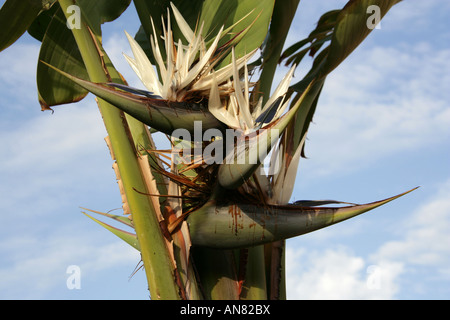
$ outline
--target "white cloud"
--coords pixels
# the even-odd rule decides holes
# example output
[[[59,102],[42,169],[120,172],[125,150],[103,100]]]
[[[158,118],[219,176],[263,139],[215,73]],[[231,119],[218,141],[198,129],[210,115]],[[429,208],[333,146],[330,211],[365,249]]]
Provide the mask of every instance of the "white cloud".
[[[1,72],[0,79],[3,85],[9,89],[12,88],[14,89],[13,93],[24,92],[28,89],[33,88],[36,82],[35,74],[40,48],[39,44],[25,43],[16,43],[2,52],[1,52],[0,67]],[[19,99],[24,96],[23,94],[18,96]],[[8,93],[9,90],[3,90]],[[21,88],[21,91],[17,90]]]
[[[396,222],[398,231],[391,235],[390,239],[363,256],[356,254],[350,250],[348,246],[339,245],[339,235],[335,234],[333,244],[327,241],[308,250],[302,247],[288,245],[286,253],[288,299],[406,299],[410,297],[437,298],[448,298],[450,278],[450,235],[448,231],[450,227],[450,180],[441,186],[434,196],[427,201],[412,214],[401,220]]]
[[[287,281],[288,299],[331,299],[335,300],[362,299],[392,299],[398,289],[395,283],[397,276],[401,273],[402,269],[400,264],[385,264],[382,266],[376,266],[370,265],[361,257],[356,256],[347,248],[343,247],[339,247],[334,249],[327,249],[323,251],[316,251],[308,252],[304,249],[287,249]]]
[[[310,128],[306,149],[307,156],[314,160],[303,162],[303,166],[311,166],[307,173],[316,176],[320,174],[332,174],[349,170],[357,170],[365,167],[384,157],[410,150],[418,149],[427,144],[443,144],[450,136],[450,110],[447,105],[450,98],[447,88],[450,77],[441,71],[450,68],[450,50],[435,51],[425,44],[417,47],[406,45],[385,48],[377,47],[360,50],[331,74],[325,84],[313,122]]]
[[[0,185],[0,191],[3,196],[3,205],[4,219],[5,224],[12,223],[19,217],[26,218],[28,222],[41,216],[49,217],[58,216],[57,212],[65,212],[75,209],[85,201],[89,201],[94,194],[101,198],[102,194],[110,190],[110,186],[115,184],[115,176],[111,167],[112,161],[104,139],[106,133],[98,110],[91,96],[88,100],[77,105],[60,106],[53,115],[49,112],[42,113],[39,111],[38,116],[22,121],[17,121],[12,128],[0,128],[0,147],[8,152],[0,154],[0,174],[2,178]],[[114,206],[121,202],[119,198],[110,204]],[[36,221],[39,225],[44,221]],[[87,199],[79,199],[83,196]],[[9,228],[4,229],[8,232]]]
[[[0,278],[1,296],[6,299],[47,298],[59,298],[53,294],[65,286],[67,265],[78,264],[82,269],[85,279],[92,278],[113,268],[124,266],[130,271],[123,276],[126,280],[139,260],[139,255],[130,247],[119,240],[107,241],[115,238],[91,222],[88,226],[90,232],[79,226],[88,219],[82,215],[78,206],[86,203],[93,203],[97,206],[106,205],[108,210],[121,203],[112,167],[112,161],[104,139],[106,131],[96,103],[91,95],[80,103],[54,107],[55,112],[41,112],[37,98],[35,76],[39,45],[19,42],[4,52],[0,60],[2,93],[0,103],[6,114],[0,121],[0,147],[3,151],[0,155],[0,192],[2,196],[2,223],[0,227]],[[107,198],[110,190],[116,191],[114,199]]]
[[[372,259],[379,260],[402,261],[411,265],[418,266],[433,267],[444,275],[450,273],[450,248],[448,245],[450,242],[450,209],[450,200],[448,196],[450,193],[450,180],[442,185],[440,189],[432,199],[424,204],[410,217],[401,223],[406,229],[398,240],[389,241],[379,248],[379,250],[373,255]]]
[[[395,27],[404,29],[407,26],[419,26],[423,28],[428,28],[432,23],[432,28],[436,27],[435,22],[441,20],[428,18],[438,15],[448,13],[450,9],[449,3],[438,0],[429,0],[427,1],[402,1],[395,6],[388,13],[382,23],[382,27],[387,27],[391,28]]]
[[[132,272],[133,268],[140,259],[139,253],[120,240],[105,244],[101,241],[96,240],[90,235],[83,237],[75,236],[68,232],[61,234],[56,233],[51,234],[45,241],[38,236],[25,236],[9,238],[7,243],[2,243],[0,250],[3,256],[7,256],[13,260],[9,263],[0,265],[0,275],[2,291],[0,296],[5,299],[40,299],[52,297],[57,299],[48,293],[59,288],[65,288],[66,281],[69,276],[66,272],[68,266],[75,265],[81,269],[81,283],[94,280],[101,273],[118,266],[123,266],[129,268],[129,274],[117,275],[126,279]],[[39,248],[36,248],[37,243]]]
[[[99,112],[92,97],[88,97],[88,101],[75,105],[60,106],[55,108],[55,113],[46,112],[23,122],[18,122],[14,129],[2,130],[0,137],[0,142],[11,155],[2,159],[2,165],[10,169],[19,168],[27,164],[39,164],[38,168],[59,166],[64,165],[99,148],[106,149],[106,143],[102,141],[106,134]]]

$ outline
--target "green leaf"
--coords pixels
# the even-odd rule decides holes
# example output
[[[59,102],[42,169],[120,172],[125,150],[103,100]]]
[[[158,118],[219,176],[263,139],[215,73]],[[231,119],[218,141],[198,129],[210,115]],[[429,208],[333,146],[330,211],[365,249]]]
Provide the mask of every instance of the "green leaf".
[[[290,149],[291,156],[296,152],[297,148],[300,144],[304,140],[307,133],[315,112],[319,96],[324,85],[324,80],[320,80],[313,84],[313,86],[310,91],[306,93],[306,94],[292,124],[287,131],[292,130],[292,136],[290,132],[286,134],[292,138],[289,142],[293,145]],[[294,101],[301,95],[298,92]],[[302,154],[304,156],[303,151]]]
[[[372,30],[371,25],[367,22],[372,22],[374,14],[370,6],[374,6],[379,9],[379,19],[381,20],[391,7],[402,0],[351,0],[340,10],[332,10],[322,15],[319,20],[315,29],[310,33],[308,37],[294,44],[283,52],[281,59],[287,59],[286,64],[298,64],[308,52],[310,56],[316,55],[312,68],[302,80],[290,87],[297,92],[302,92],[304,89],[313,79],[324,78],[331,72],[354,51],[363,40],[369,35]],[[328,41],[330,44],[318,53],[319,51]]]
[[[78,0],[76,5],[80,6],[94,30],[93,30],[95,34],[101,35],[101,24],[113,21],[118,18],[121,14],[130,4],[131,0],[116,0],[102,1]],[[28,33],[36,39],[42,41],[44,36],[56,10],[60,7],[57,3],[50,10],[41,12],[28,29]]]
[[[264,61],[260,78],[259,77],[260,85],[259,90],[264,94],[263,103],[264,103],[269,99],[274,76],[286,38],[291,26],[292,21],[295,15],[300,0],[283,0],[281,1],[275,1],[275,4],[269,30],[262,46],[262,56]]]
[[[40,13],[27,30],[29,34],[37,40],[41,42],[42,42],[43,38],[52,19],[56,11],[60,8],[59,3],[54,3],[49,10],[45,10],[40,12]]]
[[[55,0],[23,0],[19,1],[15,0],[6,0],[1,9],[0,10],[0,28],[1,32],[0,37],[0,51],[2,51],[11,45],[22,36],[22,35],[33,22],[42,10],[48,10]]]
[[[30,34],[38,39],[42,38],[42,42],[39,59],[80,78],[85,79],[89,79],[84,63],[70,28],[66,25],[67,20],[59,5],[51,19],[48,14],[41,15],[30,30]],[[37,75],[37,80],[39,99],[43,110],[48,109],[52,106],[80,101],[87,95],[88,91],[78,86],[75,86],[72,81],[52,70],[47,68],[41,64],[38,64]],[[130,5],[130,0],[103,0],[99,1],[79,0],[75,3],[81,8],[81,13],[86,20],[89,21],[89,25],[100,42],[101,40],[101,24],[116,19]]]
[[[205,35],[208,32],[217,32],[220,27],[224,24],[225,28],[234,25],[233,29],[229,31],[228,37],[225,37],[221,40],[225,43],[230,40],[238,33],[242,31],[252,24],[251,28],[247,31],[245,35],[235,47],[235,54],[237,59],[260,47],[266,37],[273,11],[275,0],[248,0],[236,1],[224,0],[220,1],[214,0],[206,0],[203,4],[199,21],[205,21]],[[222,65],[230,64],[231,60],[231,53],[223,60]],[[250,15],[243,20],[242,19],[250,13]]]
[[[374,12],[368,11],[369,6],[376,6],[380,11],[380,20],[388,12],[390,8],[401,0],[350,0],[345,6],[338,15],[331,42],[327,60],[323,68],[322,73],[324,75],[329,73],[337,67],[370,33],[373,29],[369,28],[367,23],[373,13]]]
[[[308,36],[308,37],[292,45],[285,50],[281,56],[279,60],[287,60],[285,64],[288,65],[294,64],[294,63],[298,65],[306,54],[306,53],[310,52],[310,56],[314,56],[318,49],[317,47],[322,45],[325,42],[331,40],[331,35],[336,22],[337,17],[342,10],[333,10],[327,12],[320,17],[316,27]],[[311,44],[308,47],[304,48],[307,44]]]
[[[127,9],[131,2],[131,0],[98,0],[94,1],[90,0],[76,0],[82,11],[85,15],[85,17],[89,24],[95,30],[93,30],[96,35],[101,35],[101,25],[107,22],[110,22],[116,20]]]
[[[130,219],[127,217],[123,215],[114,215],[107,213],[97,211],[89,209],[83,208],[81,209],[87,210],[91,212],[96,213],[103,216],[107,217],[124,224],[128,226],[129,227],[133,228],[133,226]]]
[[[42,43],[39,55],[39,60],[55,66],[63,70],[69,71],[76,76],[85,79],[89,79],[83,60],[76,44],[71,30],[66,27],[66,19],[62,11],[59,7],[52,17],[47,29],[42,39]],[[72,82],[63,76],[39,63],[37,67],[37,85],[39,97],[39,101],[43,110],[49,109],[52,106],[80,101],[88,94],[88,91],[78,86],[74,86]]]
[[[220,203],[212,200],[203,207],[189,215],[187,219],[190,230],[193,245],[217,248],[235,248],[255,246],[293,237],[307,233],[335,224],[376,208],[411,192],[416,188],[400,194],[383,200],[361,205],[338,207],[304,207],[296,205],[267,205]]]

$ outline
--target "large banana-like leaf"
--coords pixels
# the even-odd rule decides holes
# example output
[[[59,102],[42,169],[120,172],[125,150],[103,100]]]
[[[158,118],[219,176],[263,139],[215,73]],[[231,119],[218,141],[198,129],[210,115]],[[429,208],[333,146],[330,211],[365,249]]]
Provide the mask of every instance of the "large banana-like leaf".
[[[83,79],[89,79],[85,66],[78,47],[71,31],[66,24],[67,20],[58,3],[55,3],[54,8],[47,12],[42,13],[35,23],[34,22],[29,31],[36,38],[42,41],[39,57],[39,60],[44,61],[64,71]],[[42,109],[48,109],[49,107],[78,101],[82,99],[87,95],[88,91],[78,86],[75,86],[73,82],[60,74],[38,63],[37,72],[37,80],[39,99]],[[130,4],[130,0],[101,0],[97,1],[83,0],[79,0],[75,3],[80,8],[92,31],[100,43],[101,35],[101,24],[109,21],[113,21],[123,13]],[[51,17],[48,13],[52,13]]]
[[[359,45],[370,33],[373,29],[367,20],[371,19],[372,11],[368,10],[372,6],[377,9],[379,14],[376,18],[383,18],[390,8],[402,0],[351,0],[340,10],[333,10],[326,13],[319,19],[317,26],[306,39],[301,40],[290,47],[283,53],[282,59],[287,59],[288,64],[298,64],[303,57],[308,53],[313,57],[317,53],[324,44],[330,42],[317,56],[314,64],[309,73],[299,82],[291,86],[295,91],[300,92],[305,89],[305,84],[309,83],[312,78],[325,77],[331,72],[355,50]]]
[[[165,133],[171,135],[175,129],[185,129],[194,134],[195,122],[201,122],[203,131],[210,128],[222,129],[224,125],[219,121],[206,109],[201,104],[180,102],[173,102],[161,99],[150,98],[146,96],[142,96],[116,89],[114,85],[103,84],[95,83],[78,78],[47,64],[51,68],[80,86],[146,124],[157,130]]]
[[[307,233],[335,224],[376,208],[402,196],[417,188],[386,199],[366,204],[340,207],[304,207],[296,205],[266,205],[218,203],[214,199],[195,212],[191,213],[187,219],[190,230],[193,245],[220,248],[234,248],[254,246],[289,238]]]
[[[266,37],[271,19],[275,0],[251,0],[235,1],[223,0],[219,1],[215,0],[210,0],[203,3],[201,14],[200,21],[205,21],[205,25],[209,25],[209,29],[213,30],[222,24],[226,26],[236,25],[229,32],[229,36],[223,39],[224,42],[231,40],[232,37],[246,28],[250,24],[246,21],[254,22],[250,29],[235,47],[235,54],[237,59],[259,47]],[[231,59],[231,53],[223,60],[222,65],[226,65],[230,63]],[[250,12],[250,16],[243,21],[235,25],[235,23],[241,21],[243,17],[247,16]]]
[[[402,0],[353,0],[348,2],[338,15],[332,36],[330,46],[330,50],[328,54],[327,60],[322,70],[322,74],[328,74],[338,66],[349,54],[353,52],[356,47],[369,35],[373,28],[369,28],[368,21],[372,12],[368,11],[369,7],[373,6],[379,9],[380,19],[387,13],[392,6],[401,1]]]
[[[66,26],[66,19],[58,4],[55,4],[55,11],[51,17],[48,27],[45,31],[43,37],[39,55],[39,59],[68,72],[80,78],[89,79],[83,60],[72,33]],[[39,100],[42,110],[46,110],[53,106],[80,101],[88,94],[87,90],[73,84],[70,80],[39,63],[37,67],[37,73],[36,77]],[[40,14],[46,16],[51,12]]]
[[[27,0],[29,1],[6,0],[0,10],[0,52],[11,45],[22,36],[22,35],[34,21],[41,11],[48,10],[55,0]]]
[[[262,46],[262,58],[264,62],[259,80],[260,85],[259,90],[263,95],[263,102],[265,102],[269,99],[269,95],[277,66],[279,61],[282,50],[296,12],[300,0],[285,0],[281,1],[275,1],[275,4],[268,34]]]
[[[132,0],[98,0],[94,1],[88,0],[76,0],[75,6],[76,5],[81,9],[82,13],[89,22],[89,24],[95,34],[101,36],[102,32],[100,26],[104,23],[116,20],[127,8],[130,4]],[[60,8],[59,4],[54,0],[30,0],[33,2],[52,3],[51,10],[41,12],[28,29],[29,34],[39,41],[43,40],[44,35],[47,31],[54,13]],[[72,14],[75,14],[75,11],[71,11]]]
[[[288,65],[294,64],[298,65],[308,52],[310,56],[314,56],[326,42],[330,41],[334,27],[336,24],[336,20],[341,10],[332,10],[323,14],[318,20],[316,28],[312,31],[310,33],[307,38],[295,43],[286,49],[281,56],[280,60],[286,60],[285,64]]]

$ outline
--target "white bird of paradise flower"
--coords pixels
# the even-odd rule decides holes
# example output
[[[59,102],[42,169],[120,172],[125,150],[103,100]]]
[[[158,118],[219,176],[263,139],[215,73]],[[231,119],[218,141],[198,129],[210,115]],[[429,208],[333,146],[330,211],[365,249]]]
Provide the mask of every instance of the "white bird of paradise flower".
[[[216,55],[219,41],[226,33],[223,26],[207,50],[207,42],[202,35],[203,23],[198,30],[193,31],[176,7],[171,3],[172,10],[177,23],[188,44],[184,46],[180,38],[175,46],[171,26],[170,15],[168,15],[166,28],[163,19],[163,37],[166,55],[166,61],[162,58],[162,54],[158,43],[153,20],[151,20],[153,28],[153,34],[150,39],[152,51],[159,69],[161,82],[156,71],[144,51],[134,39],[127,32],[126,34],[133,53],[134,59],[124,53],[125,58],[147,89],[157,96],[169,101],[185,101],[191,97],[204,97],[208,99],[208,109],[217,119],[231,128],[248,132],[253,130],[261,125],[261,120],[276,120],[282,115],[289,103],[289,99],[284,98],[287,91],[294,72],[295,66],[292,67],[263,107],[261,98],[255,107],[251,109],[249,88],[250,84],[247,63],[258,49],[256,49],[240,58],[236,59],[233,47],[231,63],[217,70],[213,70],[219,59]],[[239,71],[244,67],[244,76],[242,81],[239,75]]]

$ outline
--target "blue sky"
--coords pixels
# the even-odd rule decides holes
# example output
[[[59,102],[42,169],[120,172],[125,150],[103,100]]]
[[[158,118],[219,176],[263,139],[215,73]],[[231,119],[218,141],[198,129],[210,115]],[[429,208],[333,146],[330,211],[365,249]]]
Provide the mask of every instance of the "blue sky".
[[[385,206],[343,223],[287,241],[288,299],[450,299],[450,90],[450,32],[448,28],[450,2],[434,0],[406,0],[394,7],[360,47],[330,75],[325,85],[306,145],[307,159],[301,159],[292,199],[331,199],[363,203],[385,198],[421,185],[418,190]],[[0,54],[0,150],[0,191],[2,204],[0,230],[0,299],[148,299],[145,274],[140,270],[129,280],[140,258],[137,252],[85,217],[80,207],[106,211],[122,206],[105,138],[106,133],[92,94],[80,103],[55,108],[55,113],[41,112],[37,100],[35,73],[40,44],[26,34],[17,43]],[[121,54],[131,52],[123,30],[133,33],[139,26],[133,6],[119,20],[104,26],[104,46],[115,64],[131,85],[142,87]],[[310,32],[321,13],[343,6],[346,1],[336,0],[318,1],[302,0],[286,45],[300,40]],[[69,290],[67,267],[77,265],[81,273],[81,288]],[[297,72],[298,79],[302,72],[302,67]],[[280,68],[279,80],[285,68]]]

